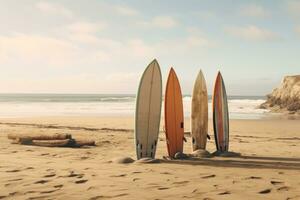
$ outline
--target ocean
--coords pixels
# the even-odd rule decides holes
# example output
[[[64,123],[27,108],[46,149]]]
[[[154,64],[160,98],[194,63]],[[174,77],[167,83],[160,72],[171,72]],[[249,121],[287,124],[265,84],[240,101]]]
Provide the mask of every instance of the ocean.
[[[130,116],[134,117],[135,105],[135,95],[113,94],[115,95],[107,94],[0,94],[0,118],[6,118],[48,116]],[[256,107],[265,101],[265,97],[261,96],[228,96],[230,119],[257,119],[262,118],[268,115],[268,111],[260,109]],[[183,95],[184,112],[185,116],[189,117],[191,109],[191,96],[187,95]],[[209,98],[209,117],[211,118],[212,114],[211,109],[211,95]]]

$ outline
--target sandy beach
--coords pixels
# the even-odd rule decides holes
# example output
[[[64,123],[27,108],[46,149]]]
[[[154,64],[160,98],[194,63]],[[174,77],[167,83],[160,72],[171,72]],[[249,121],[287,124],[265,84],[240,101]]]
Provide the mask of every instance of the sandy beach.
[[[230,125],[230,151],[238,152],[243,155],[237,158],[223,157],[206,158],[195,161],[166,161],[161,158],[167,154],[164,133],[161,131],[157,152],[157,158],[161,159],[161,163],[151,164],[143,164],[139,163],[123,164],[116,163],[115,159],[129,156],[135,159],[135,151],[133,141],[133,118],[125,117],[39,117],[41,118],[0,119],[0,199],[138,199],[278,199],[300,199],[300,150],[299,146],[300,136],[300,123],[296,120],[275,119],[257,120],[231,120]],[[97,147],[85,148],[51,148],[11,144],[7,137],[8,133],[40,133],[70,133],[76,138],[94,139],[97,143]],[[213,137],[212,124],[210,120],[209,125],[209,132],[212,137],[207,146],[208,151],[213,152],[215,148]],[[185,153],[191,153],[191,144],[190,137],[186,133]],[[189,119],[185,120],[186,131],[189,131]]]

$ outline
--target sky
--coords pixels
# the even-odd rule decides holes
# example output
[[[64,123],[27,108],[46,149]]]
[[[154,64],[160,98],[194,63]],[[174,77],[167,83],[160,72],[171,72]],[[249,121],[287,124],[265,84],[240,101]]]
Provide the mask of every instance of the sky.
[[[183,94],[190,94],[197,74],[201,68],[205,76],[208,88],[208,93],[211,94],[217,71],[222,72],[228,95],[264,95],[270,93],[280,82],[284,76],[289,75],[300,74],[300,0],[285,1],[281,0],[266,1],[202,0],[163,0],[144,1],[140,0],[91,0],[87,1],[81,0],[28,0],[24,1],[14,0],[0,0],[0,93],[93,93],[116,94],[136,94],[140,77],[147,65],[155,58],[159,61],[163,76],[163,84],[165,84],[170,67],[174,67],[180,81]]]

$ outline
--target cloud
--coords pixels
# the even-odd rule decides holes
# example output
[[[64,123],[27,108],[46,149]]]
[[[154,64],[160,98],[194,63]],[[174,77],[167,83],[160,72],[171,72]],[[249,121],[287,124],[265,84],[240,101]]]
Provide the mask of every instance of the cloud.
[[[66,8],[62,5],[57,3],[42,1],[39,2],[35,4],[36,8],[37,8],[44,13],[49,14],[56,15],[60,15],[68,18],[72,18],[73,16],[73,15],[72,11]]]
[[[15,62],[22,63],[25,65],[31,65],[35,63],[39,63],[40,64],[45,62],[48,65],[54,64],[55,65],[65,65],[74,55],[74,53],[78,51],[78,48],[71,43],[55,38],[36,35],[16,34],[10,36],[0,36],[0,43],[3,48],[0,52],[0,58],[8,58],[3,60],[0,59],[2,63],[6,61],[11,64],[14,64]]]
[[[67,25],[67,29],[73,32],[78,33],[94,33],[104,28],[107,25],[104,23],[96,23],[83,21],[79,21],[71,24]]]
[[[81,21],[77,21],[63,27],[57,30],[57,33],[64,34],[65,37],[68,38],[73,41],[78,42],[89,44],[98,43],[99,41],[98,36],[97,38],[97,33],[107,27],[107,24],[103,22],[95,22]]]
[[[193,15],[198,18],[204,20],[216,20],[217,18],[217,14],[215,12],[208,10],[202,10],[200,11],[192,12]]]
[[[268,11],[263,7],[259,5],[253,4],[252,5],[248,5],[241,8],[239,12],[240,14],[240,15],[249,17],[262,18],[268,17],[270,15],[269,11]]]
[[[0,41],[1,45],[0,52],[0,65],[8,67],[31,67],[31,69],[42,67],[46,68],[61,67],[78,67],[84,65],[93,65],[110,62],[112,58],[111,55],[111,51],[106,50],[104,45],[101,49],[92,49],[80,46],[78,43],[71,41],[67,39],[43,36],[38,35],[15,34],[8,36],[0,36]]]
[[[168,29],[173,28],[178,25],[178,22],[173,18],[169,16],[157,16],[152,19],[152,24],[157,27],[165,29]]]
[[[114,7],[117,12],[118,13],[125,16],[135,16],[139,15],[139,11],[131,7],[130,7],[123,5],[118,5]]]
[[[268,41],[275,40],[279,38],[279,35],[269,30],[255,26],[256,25],[249,25],[247,26],[240,27],[236,26],[230,27],[225,28],[225,31],[229,34],[233,36],[248,40],[257,41]]]
[[[129,81],[135,81],[139,79],[140,75],[140,73],[115,73],[111,74],[108,74],[105,78],[106,81],[117,82],[125,82],[125,83]]]
[[[170,16],[157,16],[148,21],[141,21],[137,24],[144,26],[143,27],[149,28],[150,27],[154,27],[162,29],[170,29],[175,27],[179,24],[177,20]]]
[[[287,7],[289,14],[290,14],[296,17],[300,17],[300,1],[288,1],[287,3]]]

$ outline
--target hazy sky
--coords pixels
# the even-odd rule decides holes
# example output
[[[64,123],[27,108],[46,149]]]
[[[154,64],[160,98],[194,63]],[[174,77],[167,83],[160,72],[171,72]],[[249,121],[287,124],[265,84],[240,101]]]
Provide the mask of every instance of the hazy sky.
[[[210,94],[217,71],[221,70],[229,95],[259,95],[269,93],[280,81],[284,75],[300,74],[300,1],[248,1],[190,0],[186,1],[162,0],[151,1],[133,0],[88,0],[35,1],[31,0],[0,0],[0,93],[15,92],[76,93],[136,93],[140,76],[147,65],[156,57],[162,69],[164,84],[170,67],[174,66],[182,85],[183,93],[187,94],[191,92],[194,80],[201,68],[205,74]]]

